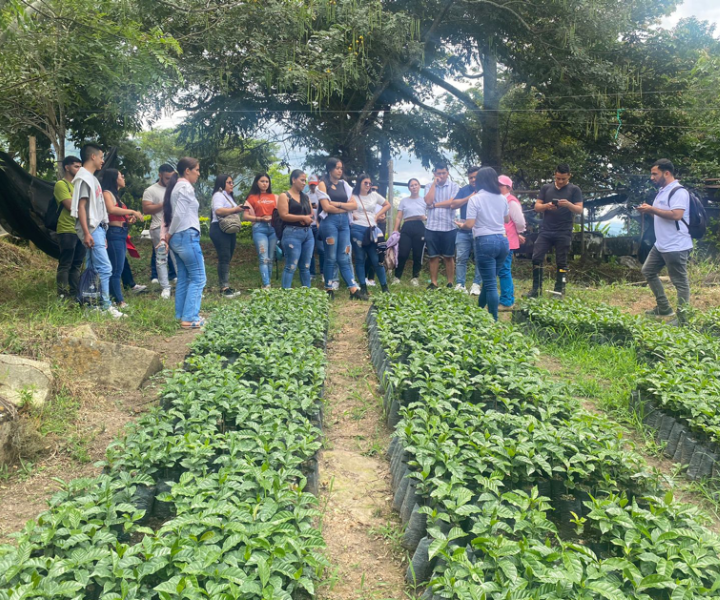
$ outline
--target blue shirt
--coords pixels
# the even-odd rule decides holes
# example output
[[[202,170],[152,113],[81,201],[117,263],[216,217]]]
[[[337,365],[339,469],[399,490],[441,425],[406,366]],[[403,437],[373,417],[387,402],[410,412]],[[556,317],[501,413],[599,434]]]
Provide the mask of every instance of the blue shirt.
[[[475,190],[474,186],[468,184],[461,188],[456,195],[456,199],[457,198],[461,199],[466,198],[474,194]],[[468,202],[460,208],[460,220],[467,220],[467,214]]]

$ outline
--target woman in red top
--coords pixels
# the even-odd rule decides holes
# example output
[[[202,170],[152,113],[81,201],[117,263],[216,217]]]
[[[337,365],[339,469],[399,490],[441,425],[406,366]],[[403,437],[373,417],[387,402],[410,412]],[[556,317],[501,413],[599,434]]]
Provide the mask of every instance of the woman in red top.
[[[108,254],[112,265],[112,272],[109,283],[111,295],[120,307],[127,306],[123,298],[121,278],[124,267],[127,247],[126,242],[128,235],[128,225],[144,218],[138,211],[130,210],[119,198],[119,190],[125,187],[125,180],[123,175],[116,169],[109,168],[104,171],[101,185],[103,190],[103,196],[109,219],[109,225],[107,235]]]
[[[246,199],[245,206],[246,210],[243,219],[252,222],[252,237],[259,257],[259,266],[263,289],[270,289],[270,279],[272,267],[272,260],[275,254],[277,239],[275,232],[271,224],[273,210],[277,207],[277,196],[272,193],[270,176],[265,172],[255,177],[249,194]]]

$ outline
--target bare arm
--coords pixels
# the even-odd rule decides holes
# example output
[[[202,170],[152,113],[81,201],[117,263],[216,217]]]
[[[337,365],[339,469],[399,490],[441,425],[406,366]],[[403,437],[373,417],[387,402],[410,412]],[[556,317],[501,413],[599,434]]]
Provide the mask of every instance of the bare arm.
[[[660,217],[667,220],[675,221],[679,221],[683,219],[685,210],[681,208],[679,209],[665,210],[656,208],[651,205],[644,203],[637,208],[638,211],[642,213]]]
[[[144,200],[142,202],[142,209],[143,213],[147,215],[151,215],[161,213],[163,209],[163,203],[155,204],[150,201]]]
[[[298,223],[302,225],[310,225],[312,222],[312,215],[293,215],[289,213],[289,200],[286,193],[283,193],[279,196],[277,205],[278,213],[280,218],[287,223]]]
[[[116,205],[114,196],[111,192],[105,191],[103,193],[103,197],[108,214],[120,216],[133,216],[138,219],[142,220],[143,216],[140,212],[129,209],[124,209]]]
[[[433,206],[435,199],[435,180],[434,180],[430,187],[427,191],[424,198],[427,206]]]
[[[214,211],[218,217],[224,217],[228,216],[232,214],[236,214],[242,211],[242,207],[239,205],[235,207],[219,208]]]
[[[385,215],[390,209],[390,205],[389,201],[385,200],[384,204],[382,206],[381,210],[377,213],[376,218],[378,218]]]
[[[398,210],[395,221],[394,230],[395,231],[399,231],[403,218],[403,212],[400,210]]]
[[[86,247],[91,248],[94,246],[94,240],[89,230],[87,218],[87,214],[88,198],[80,198],[78,205],[78,220],[84,235],[84,243]]]

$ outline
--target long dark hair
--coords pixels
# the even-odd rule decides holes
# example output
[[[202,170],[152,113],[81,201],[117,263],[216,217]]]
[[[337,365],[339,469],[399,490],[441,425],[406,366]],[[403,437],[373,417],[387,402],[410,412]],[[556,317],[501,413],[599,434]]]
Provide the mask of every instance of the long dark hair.
[[[364,180],[368,179],[372,182],[372,177],[366,173],[362,173],[357,177],[355,185],[353,189],[353,195],[358,196],[359,198],[361,191],[361,185]]]
[[[185,175],[185,171],[193,169],[200,163],[197,159],[190,157],[184,157],[179,160],[177,164],[177,172],[172,175],[165,192],[163,204],[163,216],[166,227],[169,227],[172,221],[172,211],[171,198],[172,192],[179,178]]]
[[[501,194],[498,182],[498,173],[491,167],[483,167],[477,172],[475,184],[475,189],[478,191],[483,190],[495,194]]]
[[[321,179],[328,187],[332,183],[330,177],[330,173],[336,168],[337,164],[344,162],[340,159],[335,157],[331,157],[326,161],[325,168],[325,173]]]
[[[228,179],[231,179],[231,176],[227,174],[221,174],[217,176],[214,184],[212,192],[213,196],[217,191],[224,191]],[[229,195],[234,198],[234,193],[230,191]]]
[[[248,195],[261,195],[261,191],[258,184],[259,180],[264,177],[268,178],[269,183],[268,190],[264,193],[272,194],[272,182],[269,173],[262,173],[255,176],[250,191]]]
[[[309,198],[305,193],[301,191],[300,194],[300,203],[303,210],[307,214],[312,214],[312,209]],[[290,187],[292,187],[295,180],[296,180],[302,175],[306,173],[300,169],[296,169],[291,172],[290,177]],[[290,198],[290,194],[288,192],[288,199]]]
[[[118,170],[113,168],[109,168],[104,170],[101,183],[102,190],[111,192],[117,201],[119,197],[118,179],[120,174]]]

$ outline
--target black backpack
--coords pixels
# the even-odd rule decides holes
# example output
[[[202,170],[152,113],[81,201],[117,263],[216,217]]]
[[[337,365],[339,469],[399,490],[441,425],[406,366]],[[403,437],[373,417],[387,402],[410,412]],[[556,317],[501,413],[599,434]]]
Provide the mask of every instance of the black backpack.
[[[705,235],[708,224],[708,219],[707,214],[701,201],[697,194],[693,190],[680,186],[676,186],[670,193],[668,199],[668,203],[677,190],[684,189],[688,192],[689,198],[689,219],[680,219],[686,226],[692,239],[700,239]],[[676,229],[680,231],[679,221],[676,221]]]
[[[281,241],[284,230],[286,224],[279,216],[278,208],[274,208],[271,217],[271,225],[275,232],[278,242]]]
[[[64,207],[62,203],[58,203],[53,196],[44,216],[44,226],[51,231],[57,231],[57,227],[58,221]],[[65,179],[65,182],[69,189],[69,185]]]

